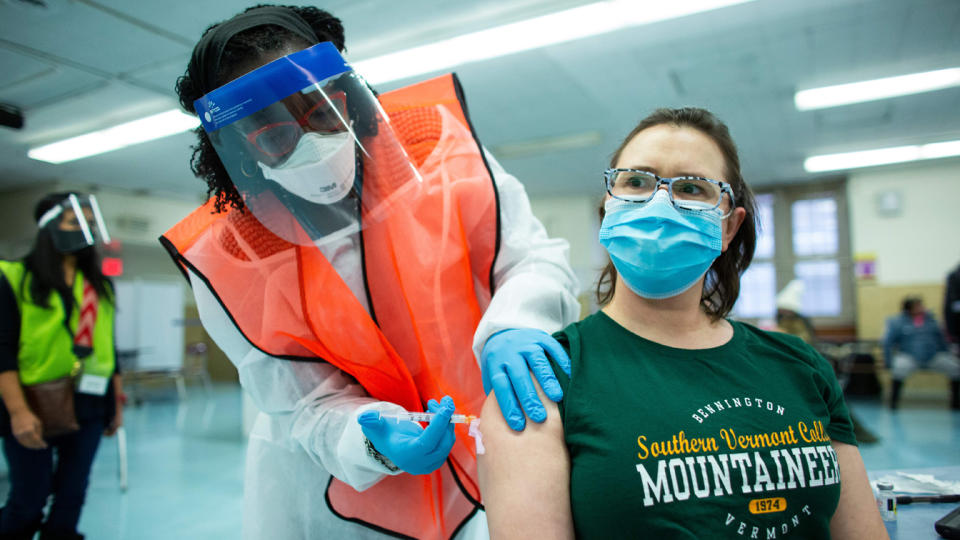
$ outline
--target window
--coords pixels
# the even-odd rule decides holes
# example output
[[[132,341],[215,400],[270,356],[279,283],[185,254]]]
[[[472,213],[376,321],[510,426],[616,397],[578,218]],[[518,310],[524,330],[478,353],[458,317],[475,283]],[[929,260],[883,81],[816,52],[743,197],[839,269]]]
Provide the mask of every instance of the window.
[[[836,200],[832,198],[817,198],[797,201],[792,204],[791,213],[793,226],[792,230],[794,254],[798,256],[823,255],[831,255],[836,254],[838,247],[837,212]]]
[[[774,226],[774,196],[771,194],[761,194],[756,196],[756,200],[760,221],[760,229],[758,232],[757,244],[754,259],[768,259],[773,258],[775,252],[774,247],[775,243]]]
[[[741,277],[741,291],[734,311],[736,316],[746,318],[772,318],[775,314],[775,299],[777,291],[776,272],[773,262],[753,262]]]
[[[809,316],[838,316],[841,311],[841,293],[839,279],[839,264],[835,259],[825,261],[815,261],[799,262],[794,265],[794,275],[804,283],[804,292],[801,302],[803,314]]]
[[[747,319],[769,319],[775,316],[777,295],[792,279],[801,279],[805,286],[801,302],[803,314],[815,318],[818,325],[840,325],[853,323],[853,273],[849,243],[844,185],[841,180],[821,183],[779,187],[756,195],[760,226],[753,263],[741,278],[741,294],[734,309],[735,316]]]
[[[841,311],[840,271],[837,260],[802,260],[814,256],[836,256],[838,251],[839,237],[836,199],[831,196],[796,201],[790,206],[793,225],[792,240],[794,255],[801,260],[794,265],[794,276],[804,282],[804,291],[802,305],[804,314],[810,316],[839,316]]]
[[[775,314],[775,299],[777,288],[775,265],[772,260],[775,252],[773,210],[774,198],[773,194],[759,194],[756,198],[760,224],[758,232],[757,244],[753,261],[741,278],[741,286],[740,295],[734,309],[734,313],[737,317],[748,318],[772,318]]]

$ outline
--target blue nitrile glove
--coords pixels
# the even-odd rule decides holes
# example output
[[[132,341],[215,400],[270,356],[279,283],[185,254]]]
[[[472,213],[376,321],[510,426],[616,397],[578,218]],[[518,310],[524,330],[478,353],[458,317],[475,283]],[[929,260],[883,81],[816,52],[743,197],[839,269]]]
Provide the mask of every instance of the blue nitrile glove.
[[[508,425],[516,431],[522,431],[525,426],[524,410],[534,422],[543,422],[546,418],[546,411],[538,396],[530,375],[531,370],[549,399],[558,402],[562,399],[563,393],[545,354],[549,354],[566,374],[570,376],[570,360],[564,349],[552,336],[540,330],[532,329],[507,329],[492,335],[484,345],[481,355],[482,381],[486,394],[493,390]]]
[[[379,411],[371,410],[365,411],[358,416],[358,421],[364,434],[376,450],[395,464],[399,469],[411,474],[428,474],[439,468],[445,461],[455,441],[454,425],[449,421],[455,409],[452,397],[446,396],[439,403],[431,399],[428,404],[428,411],[437,414],[425,429],[419,423],[405,420],[399,421],[381,418]]]

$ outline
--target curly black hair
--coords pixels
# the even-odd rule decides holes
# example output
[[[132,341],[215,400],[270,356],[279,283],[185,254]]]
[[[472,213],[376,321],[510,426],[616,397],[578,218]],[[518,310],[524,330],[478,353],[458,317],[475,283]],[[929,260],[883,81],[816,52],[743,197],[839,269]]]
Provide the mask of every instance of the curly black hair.
[[[242,64],[249,62],[251,58],[256,58],[292,45],[304,48],[313,45],[300,36],[278,25],[264,24],[238,33],[230,39],[224,48],[217,65],[202,66],[204,70],[216,72],[219,84],[227,83],[226,77]],[[231,181],[228,172],[216,152],[206,131],[200,126],[195,129],[198,141],[192,147],[191,168],[194,174],[206,182],[208,196],[215,196],[215,210],[220,213],[229,205],[238,209],[244,209],[243,198]],[[244,10],[239,16],[252,10],[268,6],[288,9],[295,13],[311,27],[319,40],[332,42],[342,53],[345,49],[344,29],[340,20],[328,12],[314,7],[259,4]],[[181,107],[190,114],[196,114],[193,103],[211,89],[203,89],[203,82],[192,80],[189,67],[184,75],[177,79],[176,89]],[[205,36],[225,21],[210,26],[203,32]]]

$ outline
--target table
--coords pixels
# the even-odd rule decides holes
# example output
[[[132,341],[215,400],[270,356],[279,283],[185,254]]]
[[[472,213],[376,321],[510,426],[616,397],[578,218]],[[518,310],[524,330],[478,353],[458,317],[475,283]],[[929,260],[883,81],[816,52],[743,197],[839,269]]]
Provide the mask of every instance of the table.
[[[898,517],[897,532],[895,536],[891,536],[892,540],[937,539],[941,538],[934,529],[934,523],[958,506],[958,503],[914,503],[898,506]],[[932,475],[938,479],[952,481],[960,481],[960,466],[943,466],[938,467],[911,469],[883,470],[869,471],[868,475],[872,484],[878,478],[888,475],[894,475],[898,472]]]

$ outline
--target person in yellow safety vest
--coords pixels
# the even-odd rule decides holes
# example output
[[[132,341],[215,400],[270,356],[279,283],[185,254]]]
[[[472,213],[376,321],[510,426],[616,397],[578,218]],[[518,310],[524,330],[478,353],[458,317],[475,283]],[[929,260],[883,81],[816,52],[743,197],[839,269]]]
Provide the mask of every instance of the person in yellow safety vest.
[[[534,385],[539,384],[553,401],[562,397],[546,355],[565,365],[569,360],[549,334],[578,318],[577,282],[567,260],[568,243],[550,238],[532,213],[523,187],[482,148],[470,124],[459,83],[452,74],[377,96],[339,55],[344,48],[343,28],[337,17],[313,7],[257,6],[206,30],[177,86],[182,106],[202,120],[191,166],[212,193],[209,202],[171,229],[161,240],[192,285],[203,326],[237,367],[242,385],[261,412],[249,438],[244,498],[244,538],[451,538],[482,538],[488,535],[476,482],[476,453],[464,427],[449,425],[451,411],[476,415],[487,391],[494,390],[511,425],[523,430],[525,414],[538,423],[546,418]],[[379,417],[405,410],[438,412],[429,426]]]
[[[0,538],[32,539],[39,528],[43,540],[84,538],[76,530],[85,497],[91,466],[102,435],[112,435],[122,424],[122,409],[115,399],[122,394],[121,379],[117,369],[114,338],[114,297],[112,284],[102,273],[94,243],[109,240],[95,197],[73,193],[53,193],[40,200],[33,215],[39,228],[32,250],[21,261],[0,261],[0,435],[3,439],[3,452],[9,466],[10,490],[5,506],[0,511]],[[43,511],[52,494],[52,503],[44,521]]]

